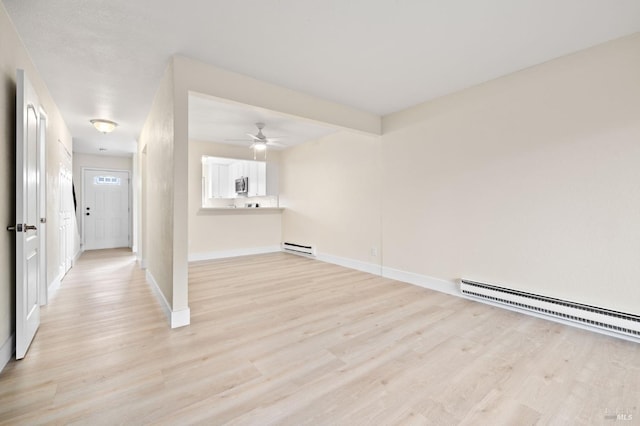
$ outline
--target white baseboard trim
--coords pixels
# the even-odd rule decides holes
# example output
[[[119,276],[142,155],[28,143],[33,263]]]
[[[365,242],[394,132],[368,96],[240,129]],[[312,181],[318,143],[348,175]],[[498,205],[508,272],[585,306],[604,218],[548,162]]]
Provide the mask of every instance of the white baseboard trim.
[[[152,274],[148,269],[146,269],[145,276],[147,281],[152,289],[154,294],[160,305],[171,327],[174,328],[185,326],[190,324],[190,309],[188,308],[177,311],[173,311],[170,306]]]
[[[275,246],[259,247],[236,249],[199,253],[193,253],[189,254],[188,259],[189,262],[220,259],[234,257],[280,252],[282,248],[278,245]]]
[[[14,353],[15,345],[15,335],[11,334],[0,347],[0,374],[4,368],[12,358]]]
[[[171,324],[171,328],[176,328],[186,326],[190,324],[190,308],[186,308],[181,310],[171,312],[171,316],[170,320]]]
[[[148,269],[145,272],[146,281],[148,282],[165,315],[170,322],[171,316],[171,308],[166,299],[164,295],[160,289],[155,279]]]
[[[48,292],[47,297],[49,303],[56,294],[61,286],[61,284],[62,276],[58,276],[50,283],[47,289]]]
[[[141,269],[146,270],[147,268],[147,264],[146,259],[138,258],[138,259],[140,266]]]
[[[463,296],[459,290],[458,285],[455,281],[450,281],[431,277],[414,273],[399,270],[387,267],[382,267],[382,274],[383,277],[411,284],[436,291],[456,296]]]
[[[455,296],[462,296],[457,282],[445,280],[427,276],[386,267],[380,265],[332,255],[324,253],[318,253],[315,257],[317,260],[338,265],[395,280]],[[306,255],[301,255],[305,257],[311,257]]]
[[[316,255],[316,259],[324,262],[334,264],[352,269],[361,271],[376,275],[381,275],[382,268],[381,265],[337,256],[332,255],[323,253],[319,253]]]
[[[72,266],[76,266],[75,265],[82,254],[83,252],[80,248],[75,254],[73,257],[72,262]]]

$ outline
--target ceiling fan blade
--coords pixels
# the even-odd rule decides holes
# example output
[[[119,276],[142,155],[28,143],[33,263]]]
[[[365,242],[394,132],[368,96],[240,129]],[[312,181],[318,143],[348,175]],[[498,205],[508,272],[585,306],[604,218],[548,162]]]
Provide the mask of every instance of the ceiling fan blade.
[[[248,133],[246,134],[254,140],[262,141],[260,140],[263,140],[258,137],[258,136]]]
[[[285,148],[288,146],[281,143],[275,142],[274,142],[270,140],[268,143],[269,146],[279,147],[281,148]]]

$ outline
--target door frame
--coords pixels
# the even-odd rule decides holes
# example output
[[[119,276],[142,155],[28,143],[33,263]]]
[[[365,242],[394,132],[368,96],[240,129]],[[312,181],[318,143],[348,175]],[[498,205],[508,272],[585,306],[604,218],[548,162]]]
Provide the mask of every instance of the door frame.
[[[48,117],[44,108],[40,105],[40,119],[38,151],[38,215],[39,221],[38,225],[40,232],[39,248],[40,264],[39,268],[40,280],[40,285],[39,302],[41,306],[46,305],[49,299],[47,269],[47,240],[46,236],[47,230],[47,210],[46,147],[46,136],[48,124]]]
[[[63,144],[60,144],[61,152],[63,159],[60,163],[59,172],[59,186],[60,194],[58,206],[58,214],[59,224],[58,228],[60,237],[58,249],[59,253],[58,274],[61,281],[72,267],[76,253],[72,251],[75,247],[74,242],[75,236],[72,218],[75,218],[75,211],[70,212],[70,217],[66,218],[61,215],[66,199],[72,204],[73,179],[73,174],[71,165],[72,155]],[[64,163],[64,158],[69,160],[68,164]],[[67,223],[66,219],[71,220],[71,224]]]
[[[132,178],[131,180],[132,171],[125,169],[94,167],[89,166],[81,168],[82,190],[82,201],[80,209],[82,236],[82,247],[81,251],[84,252],[86,245],[85,220],[84,209],[86,201],[86,194],[85,175],[87,171],[107,172],[105,173],[114,172],[123,172],[127,173],[127,185],[128,195],[127,199],[128,205],[128,233],[129,237],[128,242],[128,247],[132,248],[133,241],[132,230],[133,232],[132,199]]]

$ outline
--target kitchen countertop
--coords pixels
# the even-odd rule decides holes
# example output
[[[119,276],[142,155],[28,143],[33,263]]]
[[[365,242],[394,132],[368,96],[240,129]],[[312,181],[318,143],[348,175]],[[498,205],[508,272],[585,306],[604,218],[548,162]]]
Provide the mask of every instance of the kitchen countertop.
[[[230,212],[234,212],[263,211],[281,211],[285,209],[282,207],[225,207],[201,207],[200,210],[205,211],[211,211]]]

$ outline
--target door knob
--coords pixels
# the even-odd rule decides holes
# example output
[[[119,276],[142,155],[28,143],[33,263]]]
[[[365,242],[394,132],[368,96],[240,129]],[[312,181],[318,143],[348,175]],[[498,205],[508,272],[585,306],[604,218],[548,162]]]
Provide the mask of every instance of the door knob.
[[[88,212],[87,211],[86,216],[90,216],[90,213]]]
[[[25,232],[29,230],[37,230],[37,227],[33,225],[28,225],[24,224],[24,225],[20,223],[15,225],[10,225],[6,227],[7,231],[12,232],[21,232]]]

